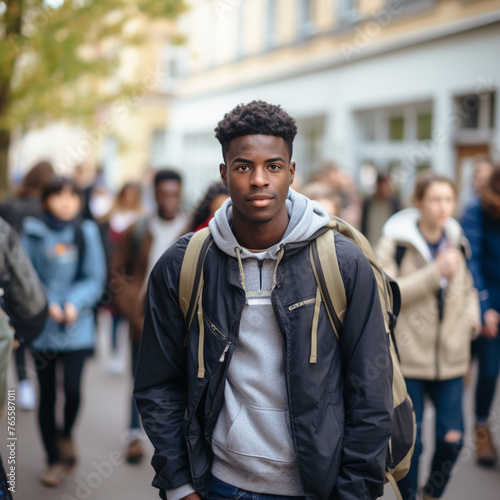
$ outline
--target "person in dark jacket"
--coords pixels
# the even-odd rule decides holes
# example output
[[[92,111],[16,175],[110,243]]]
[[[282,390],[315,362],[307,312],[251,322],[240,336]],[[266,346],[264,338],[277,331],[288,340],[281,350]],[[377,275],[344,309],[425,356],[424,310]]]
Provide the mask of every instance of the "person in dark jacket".
[[[462,222],[464,232],[471,245],[472,257],[468,263],[474,279],[474,283],[479,292],[483,327],[480,336],[476,342],[475,349],[478,358],[479,368],[475,399],[476,426],[475,431],[477,463],[486,466],[494,466],[497,460],[497,454],[487,422],[495,393],[500,369],[500,337],[499,333],[500,311],[500,168],[496,168],[488,181],[481,191],[480,197],[471,203],[465,213]]]
[[[152,485],[160,489],[160,498],[193,500],[223,498],[262,499],[326,499],[361,500],[375,499],[382,493],[387,444],[391,433],[392,401],[390,363],[376,281],[368,261],[354,243],[338,234],[334,241],[348,304],[341,341],[337,341],[322,303],[315,301],[317,288],[309,258],[310,243],[324,231],[330,217],[319,204],[291,190],[296,164],[291,160],[293,140],[297,130],[295,122],[280,106],[255,101],[235,108],[220,121],[215,133],[222,146],[224,161],[220,166],[221,179],[231,194],[208,225],[214,241],[203,264],[204,283],[201,307],[188,332],[179,303],[179,276],[185,251],[192,234],[180,238],[160,259],[150,275],[144,327],[135,382],[135,395],[145,429],[156,450],[151,463],[157,472]],[[311,331],[314,313],[318,305],[317,360],[311,360]],[[381,360],[380,369],[368,370],[369,359]],[[204,341],[200,344],[200,320],[204,323]]]
[[[7,391],[7,372],[11,349],[26,341],[33,340],[41,330],[45,322],[48,312],[47,299],[42,285],[28,257],[22,247],[15,231],[4,219],[0,218],[0,329],[4,328],[0,336],[0,394],[0,418],[3,414]],[[0,457],[0,498],[7,500],[12,498],[9,488],[12,484],[5,472]],[[15,338],[14,344],[12,336],[14,332]]]
[[[390,178],[388,174],[379,173],[376,182],[376,191],[372,196],[365,199],[363,203],[361,225],[361,231],[373,246],[377,244],[382,233],[383,226],[389,218],[401,209],[400,199],[393,194],[393,190],[390,182]]]

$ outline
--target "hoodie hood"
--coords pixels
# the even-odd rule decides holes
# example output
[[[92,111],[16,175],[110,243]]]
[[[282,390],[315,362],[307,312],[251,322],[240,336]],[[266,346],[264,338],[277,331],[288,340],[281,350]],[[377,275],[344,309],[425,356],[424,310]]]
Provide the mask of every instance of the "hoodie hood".
[[[409,208],[400,211],[393,215],[385,224],[382,232],[383,236],[396,240],[399,242],[412,244],[424,258],[428,262],[432,261],[432,255],[428,244],[418,228],[418,222],[420,218],[420,211],[416,208]],[[462,238],[462,230],[460,224],[454,219],[450,217],[447,221],[444,229],[444,233],[448,241],[456,248],[460,243]]]
[[[288,214],[290,218],[287,229],[281,241],[268,249],[264,254],[259,254],[259,257],[276,260],[280,249],[288,243],[306,242],[319,230],[328,224],[330,217],[318,202],[313,201],[290,188],[286,202]],[[256,254],[242,247],[237,241],[232,230],[232,202],[229,198],[215,214],[214,218],[208,224],[215,243],[220,249],[231,257],[237,257],[236,248],[238,248],[242,259],[251,258],[256,259]]]

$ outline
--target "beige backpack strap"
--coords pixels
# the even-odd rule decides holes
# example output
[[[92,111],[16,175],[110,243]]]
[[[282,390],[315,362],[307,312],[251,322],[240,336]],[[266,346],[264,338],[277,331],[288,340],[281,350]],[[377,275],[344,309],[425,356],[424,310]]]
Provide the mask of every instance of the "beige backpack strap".
[[[325,305],[328,317],[336,336],[340,340],[342,325],[347,309],[347,301],[343,282],[338,264],[337,256],[335,246],[335,238],[333,230],[327,230],[312,242],[310,248],[310,258],[316,281],[321,293],[322,299]]]
[[[205,228],[193,234],[189,242],[183,259],[180,276],[179,285],[179,301],[188,330],[190,328],[203,286],[202,274],[204,262],[208,251],[213,242],[211,237],[209,228]]]
[[[394,477],[390,472],[386,471],[385,476],[386,481],[390,483],[394,491],[397,500],[403,500],[398,486],[396,481]]]

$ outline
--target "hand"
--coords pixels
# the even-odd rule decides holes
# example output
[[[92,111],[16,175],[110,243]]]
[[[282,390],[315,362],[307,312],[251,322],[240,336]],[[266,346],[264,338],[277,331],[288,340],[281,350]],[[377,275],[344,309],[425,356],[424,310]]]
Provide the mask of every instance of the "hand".
[[[74,323],[77,319],[78,317],[78,311],[74,304],[70,303],[71,302],[66,302],[64,305],[64,310],[65,322],[68,324]]]
[[[472,321],[471,324],[471,329],[473,333],[473,335],[480,333],[482,329],[482,324],[478,321]]]
[[[488,309],[484,314],[484,322],[483,329],[481,335],[489,339],[493,339],[497,337],[498,333],[498,327],[500,320],[500,315],[497,311],[493,309]]]
[[[452,277],[456,271],[460,262],[461,258],[461,253],[457,249],[453,248],[449,248],[438,253],[435,260],[435,264],[439,275],[447,279]]]
[[[64,314],[59,304],[57,303],[51,303],[49,307],[49,317],[58,323],[63,323],[64,321]]]
[[[192,493],[182,498],[181,500],[201,500],[201,497],[196,493]]]

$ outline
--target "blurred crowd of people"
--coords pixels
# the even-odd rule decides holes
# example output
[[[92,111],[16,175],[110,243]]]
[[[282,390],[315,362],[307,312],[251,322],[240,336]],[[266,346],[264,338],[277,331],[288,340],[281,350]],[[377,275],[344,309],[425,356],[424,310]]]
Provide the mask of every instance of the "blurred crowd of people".
[[[19,405],[26,410],[38,409],[38,422],[48,464],[40,479],[46,486],[57,486],[79,459],[72,432],[80,408],[82,376],[85,364],[96,348],[96,330],[103,317],[110,318],[108,371],[117,377],[125,373],[126,330],[130,344],[132,377],[136,364],[142,328],[147,279],[158,258],[181,235],[204,227],[229,197],[227,187],[215,182],[189,214],[183,210],[182,175],[173,170],[158,170],[146,191],[137,183],[127,183],[114,195],[105,186],[101,172],[97,172],[92,182],[82,185],[77,171],[74,179],[57,177],[49,162],[38,163],[27,173],[15,195],[0,205],[0,216],[15,230],[47,294],[49,315],[36,339],[21,338],[14,355],[19,387]],[[341,217],[361,230],[376,250],[379,261],[400,286],[403,305],[396,332],[403,371],[417,416],[417,442],[410,473],[400,484],[404,499],[417,498],[423,407],[427,397],[436,409],[435,449],[430,475],[423,491],[427,498],[441,497],[452,469],[443,465],[455,462],[462,446],[464,429],[462,405],[463,381],[470,368],[470,350],[478,358],[479,372],[476,393],[476,442],[478,463],[489,466],[496,464],[497,456],[488,424],[500,366],[500,338],[497,331],[500,318],[500,172],[484,157],[476,163],[473,195],[460,201],[454,181],[427,171],[417,180],[412,207],[404,208],[387,173],[379,173],[371,196],[361,196],[352,177],[336,165],[328,165],[312,176],[308,185],[292,187],[321,205],[330,215]],[[129,434],[125,458],[135,464],[143,457],[141,423],[135,402],[131,396]],[[64,393],[63,427],[57,427],[56,393]],[[35,389],[29,366],[33,367],[38,380],[38,404]],[[63,365],[63,380],[56,378],[57,365]]]

